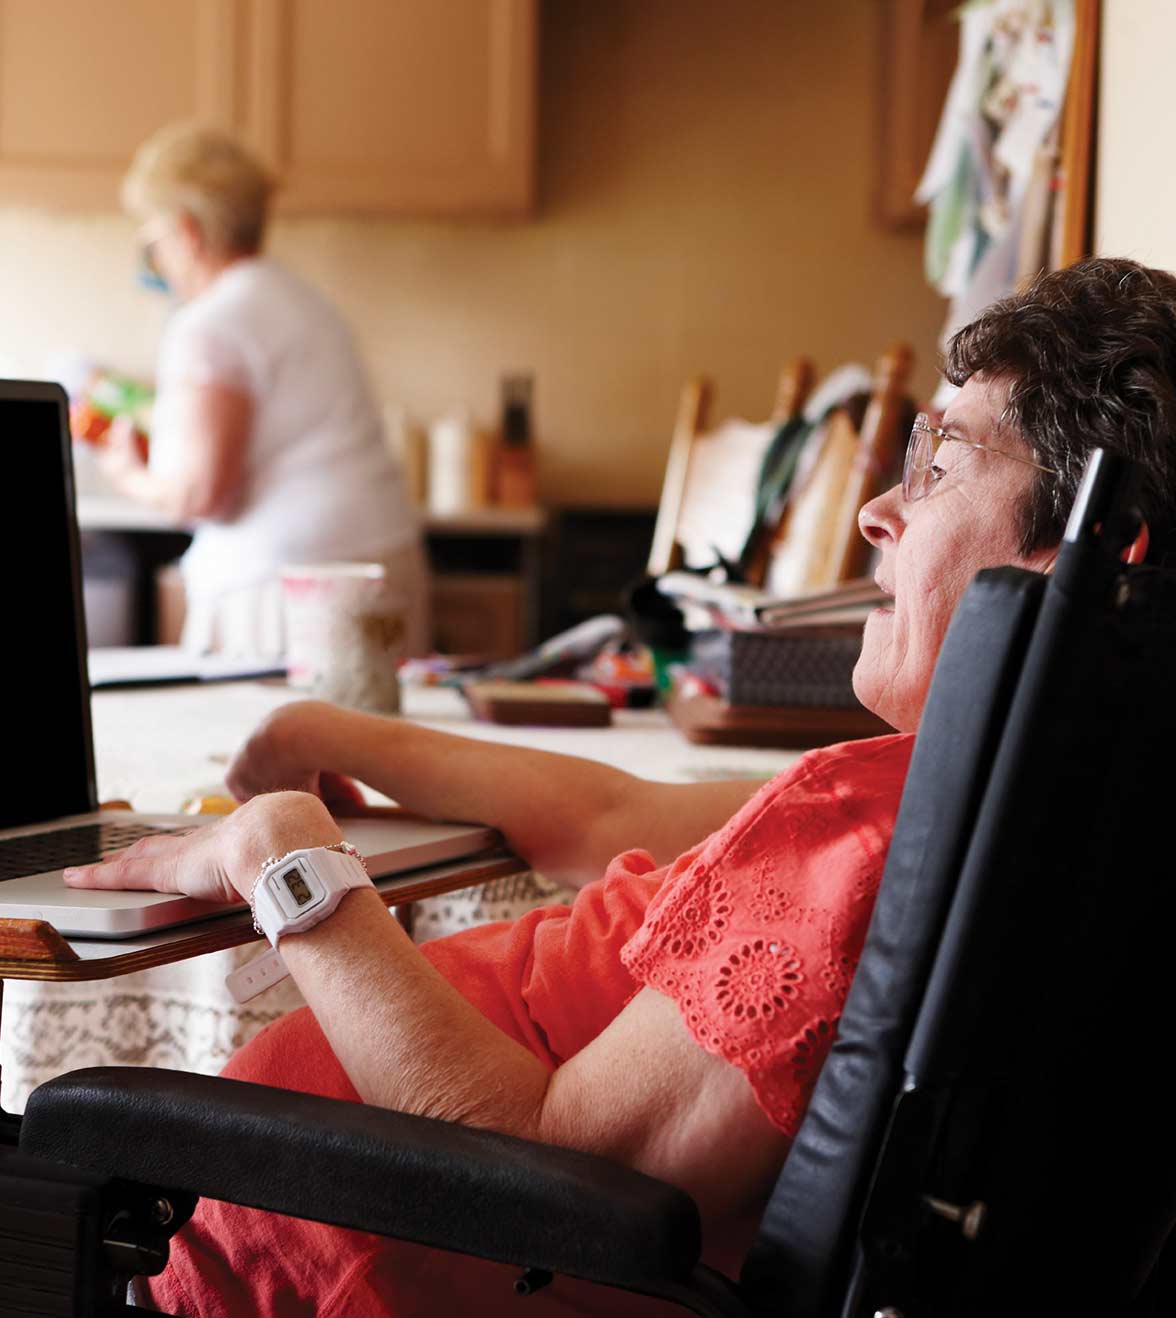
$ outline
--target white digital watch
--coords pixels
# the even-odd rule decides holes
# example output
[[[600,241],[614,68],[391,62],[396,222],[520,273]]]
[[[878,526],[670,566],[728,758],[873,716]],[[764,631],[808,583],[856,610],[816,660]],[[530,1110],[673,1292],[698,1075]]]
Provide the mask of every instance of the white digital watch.
[[[265,862],[252,890],[251,902],[256,930],[264,934],[274,948],[286,934],[305,932],[332,914],[348,891],[372,885],[359,853],[346,842],[332,847],[318,847],[295,850],[282,857]]]
[[[287,976],[288,971],[278,949],[279,940],[287,934],[305,932],[332,915],[348,891],[372,885],[361,856],[351,844],[344,842],[332,846],[300,849],[265,862],[249,896],[256,930],[267,938],[272,948],[229,974],[225,984],[236,1001],[244,1003]]]

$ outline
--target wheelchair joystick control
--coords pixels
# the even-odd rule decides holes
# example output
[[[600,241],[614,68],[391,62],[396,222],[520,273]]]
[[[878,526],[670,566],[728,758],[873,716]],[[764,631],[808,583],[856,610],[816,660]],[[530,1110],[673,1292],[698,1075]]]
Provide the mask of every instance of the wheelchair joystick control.
[[[553,1280],[553,1274],[546,1270],[535,1268],[528,1268],[514,1281],[514,1292],[522,1298],[533,1294],[550,1284]]]
[[[949,1221],[957,1222],[965,1239],[972,1241],[978,1237],[983,1226],[987,1209],[983,1202],[977,1201],[966,1207],[959,1206],[926,1195],[923,1200],[933,1213]]]
[[[172,1221],[175,1215],[174,1208],[168,1199],[161,1197],[153,1201],[151,1208],[151,1214],[154,1221],[161,1226],[166,1226]]]

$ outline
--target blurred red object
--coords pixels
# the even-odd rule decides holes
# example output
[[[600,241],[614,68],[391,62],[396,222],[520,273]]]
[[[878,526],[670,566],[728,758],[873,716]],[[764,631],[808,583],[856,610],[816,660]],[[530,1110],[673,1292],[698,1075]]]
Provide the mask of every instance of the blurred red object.
[[[77,401],[70,404],[69,413],[71,433],[74,439],[100,446],[106,443],[113,418],[95,409],[86,401]]]
[[[647,707],[656,701],[656,682],[652,654],[647,647],[613,643],[608,645],[587,665],[580,669],[578,675],[593,684],[605,694],[614,708],[636,708]]]
[[[675,696],[684,699],[702,696],[717,697],[721,694],[716,686],[699,675],[686,669],[682,669],[674,675],[673,692]]]

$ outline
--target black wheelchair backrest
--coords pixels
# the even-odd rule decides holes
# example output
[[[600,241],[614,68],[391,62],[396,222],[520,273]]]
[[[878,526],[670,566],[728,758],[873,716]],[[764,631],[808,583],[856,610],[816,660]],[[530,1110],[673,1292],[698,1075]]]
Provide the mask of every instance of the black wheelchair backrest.
[[[881,1312],[911,1318],[1000,1313],[1124,1313],[1137,1295],[1176,1216],[1176,1140],[1164,1037],[1173,1002],[1168,957],[1176,921],[1176,883],[1169,880],[1170,754],[1176,739],[1176,687],[1169,676],[1176,647],[1176,590],[1171,572],[1123,566],[1118,553],[1133,524],[1114,502],[1124,471],[1103,463],[1074,516],[1052,577],[1005,569],[982,573],[966,592],[946,638],[922,721],[874,917],[835,1044],[744,1269],[743,1284],[765,1310],[795,1318],[859,1318]]]

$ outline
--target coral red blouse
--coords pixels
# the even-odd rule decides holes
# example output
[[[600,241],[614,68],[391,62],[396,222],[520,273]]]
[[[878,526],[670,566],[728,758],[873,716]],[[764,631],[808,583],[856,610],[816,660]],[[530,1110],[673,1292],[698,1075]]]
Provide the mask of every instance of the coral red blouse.
[[[788,1135],[795,1132],[827,1049],[865,936],[914,738],[893,736],[811,752],[757,793],[725,827],[661,871],[643,850],[624,853],[568,907],[547,907],[514,923],[481,926],[426,945],[421,951],[478,1011],[554,1069],[605,1029],[643,984],[673,997],[698,1044],[743,1069],[768,1117]],[[374,1318],[517,1311],[510,1270],[483,1261],[204,1199],[172,1246],[171,1264],[148,1288],[155,1305],[186,1318]],[[228,1076],[359,1101],[310,1011],[303,1009],[268,1027],[228,1063]],[[561,1278],[526,1303],[539,1315],[603,1314],[626,1318],[671,1312],[657,1301]]]
[[[646,912],[642,926],[620,953],[633,979],[674,998],[696,1042],[745,1071],[764,1113],[786,1134],[794,1136],[825,1057],[834,1040],[837,1022],[863,945],[913,745],[913,736],[897,735],[811,753],[768,784],[720,831],[675,863]],[[640,868],[642,852],[617,859]]]

